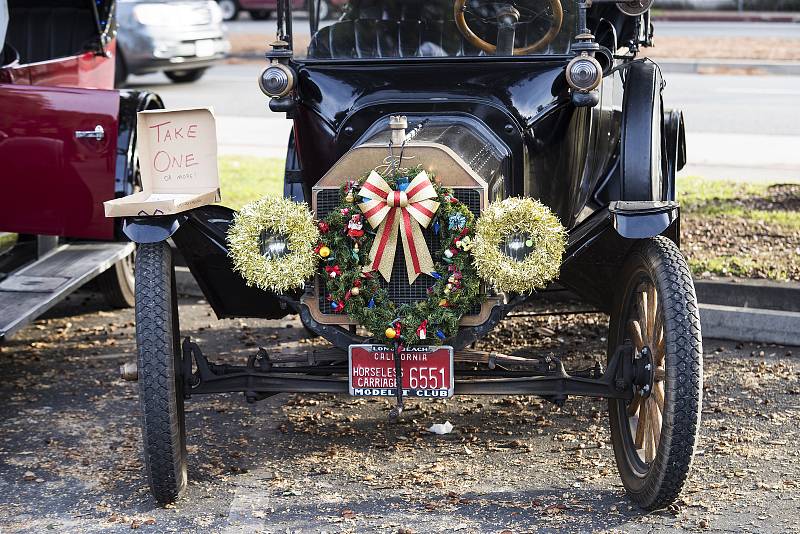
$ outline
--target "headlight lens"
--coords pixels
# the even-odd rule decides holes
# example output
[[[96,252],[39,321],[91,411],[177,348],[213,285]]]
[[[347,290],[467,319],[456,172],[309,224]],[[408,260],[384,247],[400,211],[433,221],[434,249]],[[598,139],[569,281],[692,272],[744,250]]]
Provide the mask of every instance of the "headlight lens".
[[[582,92],[586,92],[591,91],[598,87],[602,80],[603,74],[601,65],[593,56],[583,55],[575,58],[568,64],[566,72],[567,80],[569,84],[572,88]]]
[[[264,70],[259,78],[259,85],[262,92],[266,95],[273,98],[284,96],[290,92],[294,84],[294,72],[288,67],[284,65],[275,63],[271,65]]]
[[[262,230],[259,237],[259,250],[261,255],[268,259],[273,260],[286,256],[290,252],[288,236],[270,232],[266,230]]]
[[[506,236],[500,245],[500,250],[507,256],[519,262],[523,261],[534,249],[535,244],[528,233],[524,232],[515,232]]]

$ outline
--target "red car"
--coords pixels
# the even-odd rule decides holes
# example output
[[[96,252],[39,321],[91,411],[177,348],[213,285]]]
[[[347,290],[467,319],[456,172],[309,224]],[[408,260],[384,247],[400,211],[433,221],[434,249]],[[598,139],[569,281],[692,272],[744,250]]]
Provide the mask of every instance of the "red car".
[[[132,244],[127,241],[113,220],[105,218],[101,202],[133,192],[138,186],[135,129],[138,110],[164,107],[159,97],[153,93],[114,90],[116,31],[114,0],[0,0],[0,187],[4,193],[0,197],[0,341],[94,277],[98,286],[113,306],[130,306],[133,301]]]

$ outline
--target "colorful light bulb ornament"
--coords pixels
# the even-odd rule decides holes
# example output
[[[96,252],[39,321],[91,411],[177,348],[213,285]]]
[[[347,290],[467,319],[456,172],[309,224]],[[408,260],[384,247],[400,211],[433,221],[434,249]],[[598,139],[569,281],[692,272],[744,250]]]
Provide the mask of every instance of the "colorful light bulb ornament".
[[[345,181],[340,189],[340,203],[319,222],[320,228],[328,228],[323,238],[336,265],[329,262],[321,267],[326,292],[330,294],[331,307],[335,313],[346,313],[355,322],[365,327],[375,338],[393,346],[411,346],[423,344],[441,344],[457,333],[460,319],[485,298],[470,254],[456,247],[456,241],[468,242],[474,238],[475,218],[468,208],[457,199],[451,190],[442,186],[420,166],[413,168],[392,169],[391,173],[382,175],[373,170],[356,180]],[[403,254],[408,283],[412,284],[420,277],[430,277],[432,284],[425,299],[411,304],[396,304],[389,297],[384,285],[391,281],[395,253]],[[438,231],[440,246],[435,250],[429,250],[424,235],[426,231]],[[450,267],[455,267],[460,277],[458,285],[447,281],[454,274]],[[402,244],[401,251],[396,253],[398,238]],[[447,251],[453,251],[453,258],[444,258]],[[332,277],[336,267],[340,270]],[[351,195],[356,201],[348,201]]]

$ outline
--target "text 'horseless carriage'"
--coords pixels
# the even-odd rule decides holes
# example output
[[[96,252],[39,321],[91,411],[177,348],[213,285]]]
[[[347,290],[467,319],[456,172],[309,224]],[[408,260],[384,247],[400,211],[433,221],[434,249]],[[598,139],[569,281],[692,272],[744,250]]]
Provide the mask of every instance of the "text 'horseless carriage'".
[[[153,492],[160,503],[175,500],[187,484],[183,400],[200,393],[242,391],[250,401],[281,392],[320,392],[395,396],[394,417],[400,414],[404,397],[446,397],[454,394],[530,394],[561,403],[572,394],[608,399],[614,451],[624,484],[632,499],[645,509],[664,507],[676,498],[688,475],[699,425],[702,383],[702,353],[697,304],[691,276],[679,250],[679,210],[675,200],[675,173],[684,163],[682,114],[663,110],[661,73],[654,63],[636,58],[639,47],[651,43],[650,2],[527,0],[504,3],[475,0],[354,0],[339,20],[323,26],[311,15],[308,43],[293,35],[291,5],[281,0],[278,16],[278,39],[266,55],[270,63],[259,81],[274,111],[283,111],[295,122],[286,158],[285,199],[262,199],[237,213],[220,206],[205,206],[172,216],[126,218],[125,233],[139,244],[136,266],[138,369],[144,419],[145,458]],[[497,325],[508,313],[552,279],[611,315],[607,362],[590,370],[567,372],[560,361],[479,353],[468,348]],[[262,350],[241,367],[209,363],[195,343],[180,339],[169,236],[179,248],[217,316],[275,318],[297,312],[308,329],[330,341],[333,348],[307,364],[288,364]]]

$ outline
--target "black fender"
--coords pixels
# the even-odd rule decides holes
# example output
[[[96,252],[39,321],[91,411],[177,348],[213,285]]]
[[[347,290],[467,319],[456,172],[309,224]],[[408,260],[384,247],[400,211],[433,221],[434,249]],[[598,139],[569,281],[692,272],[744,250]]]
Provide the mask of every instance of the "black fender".
[[[155,243],[167,240],[174,235],[188,216],[185,214],[178,214],[174,215],[153,217],[127,217],[123,219],[122,230],[123,234],[131,241],[137,243]]]
[[[303,178],[303,171],[295,147],[295,140],[294,127],[290,132],[287,149],[284,180],[284,197],[289,198],[297,202],[305,202],[311,205],[311,199],[310,192]]]
[[[619,200],[630,201],[643,201],[664,200],[669,192],[674,186],[664,182],[668,179],[664,160],[663,109],[662,92],[663,82],[659,69],[654,63],[647,61],[636,61],[626,71],[625,90],[623,100],[621,134]]]
[[[667,200],[676,200],[675,184],[678,172],[683,169],[687,161],[684,116],[682,110],[664,110],[664,125],[666,173],[666,184],[670,187],[667,190]]]
[[[570,231],[558,281],[585,300],[608,312],[618,290],[617,277],[631,249],[640,240],[662,235],[679,245],[680,223],[679,204],[673,201],[612,201],[606,209],[599,210],[574,229]]]
[[[115,165],[115,196],[118,198],[132,194],[138,184],[138,178],[136,170],[136,132],[137,112],[149,109],[163,109],[164,105],[160,97],[153,92],[120,90],[120,104],[118,116],[117,153]]]
[[[614,228],[621,237],[628,239],[645,239],[664,234],[669,228],[679,220],[679,204],[674,201],[616,201],[610,203],[608,209],[612,217],[612,223]],[[667,235],[670,239],[677,240],[673,235]]]

